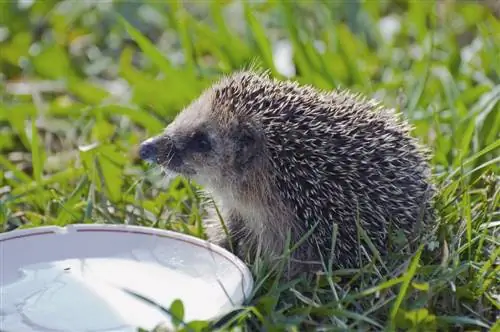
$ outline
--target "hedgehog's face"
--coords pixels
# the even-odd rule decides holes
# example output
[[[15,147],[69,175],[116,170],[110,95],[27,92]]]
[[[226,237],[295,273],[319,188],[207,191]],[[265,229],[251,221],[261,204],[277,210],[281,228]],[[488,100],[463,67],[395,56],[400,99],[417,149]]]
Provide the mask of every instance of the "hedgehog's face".
[[[210,109],[210,103],[204,103],[199,100],[182,111],[163,133],[142,143],[140,149],[140,154],[142,159],[151,161],[160,165],[168,172],[176,173],[193,179],[200,184],[217,189],[224,189],[259,166],[263,150],[262,139],[258,131],[251,123],[240,121],[235,118],[223,120]]]

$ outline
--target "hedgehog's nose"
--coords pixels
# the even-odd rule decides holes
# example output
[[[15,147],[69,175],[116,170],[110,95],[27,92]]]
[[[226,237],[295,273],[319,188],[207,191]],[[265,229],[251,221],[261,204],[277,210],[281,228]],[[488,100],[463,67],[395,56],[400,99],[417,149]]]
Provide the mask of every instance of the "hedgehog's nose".
[[[139,152],[139,156],[142,160],[149,161],[153,161],[156,159],[157,155],[157,151],[156,140],[152,139],[150,139],[145,141],[140,145]]]

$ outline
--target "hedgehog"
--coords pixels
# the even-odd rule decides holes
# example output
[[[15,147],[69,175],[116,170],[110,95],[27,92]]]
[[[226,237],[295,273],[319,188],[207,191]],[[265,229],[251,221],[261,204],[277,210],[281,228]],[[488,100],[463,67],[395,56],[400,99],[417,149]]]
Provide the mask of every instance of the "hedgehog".
[[[434,188],[430,180],[429,154],[411,134],[412,127],[393,110],[383,107],[381,103],[345,89],[321,90],[289,80],[278,80],[265,71],[243,70],[219,79],[179,113],[162,133],[142,142],[139,149],[141,158],[161,166],[165,172],[183,176],[197,183],[212,198],[216,206],[209,207],[203,221],[207,240],[234,252],[240,258],[250,261],[258,255],[272,263],[287,258],[286,270],[291,278],[302,272],[321,271],[327,261],[332,268],[358,268],[372,258],[369,248],[375,248],[382,257],[389,252],[389,237],[392,231],[401,232],[410,240],[433,219],[432,200]],[[361,231],[368,237],[371,246],[364,243]]]

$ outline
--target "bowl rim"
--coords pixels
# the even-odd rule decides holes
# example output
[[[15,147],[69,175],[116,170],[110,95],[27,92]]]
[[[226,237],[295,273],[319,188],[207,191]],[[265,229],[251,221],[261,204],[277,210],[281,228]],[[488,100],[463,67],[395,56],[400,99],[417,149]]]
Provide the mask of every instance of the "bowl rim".
[[[72,224],[64,226],[48,225],[22,229],[16,229],[11,231],[0,233],[0,252],[3,251],[3,243],[12,240],[20,239],[28,237],[52,234],[84,233],[101,232],[131,234],[155,236],[162,238],[167,238],[187,243],[207,250],[221,257],[235,266],[241,272],[241,280],[243,295],[243,303],[249,299],[254,286],[254,280],[249,268],[240,258],[226,249],[220,246],[194,236],[174,231],[144,226],[119,224]]]

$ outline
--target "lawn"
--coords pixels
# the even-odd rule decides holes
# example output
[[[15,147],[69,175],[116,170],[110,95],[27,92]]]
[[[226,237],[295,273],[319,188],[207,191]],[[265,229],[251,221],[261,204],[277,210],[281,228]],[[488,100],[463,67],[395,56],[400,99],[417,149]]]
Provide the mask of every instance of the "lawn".
[[[433,178],[440,192],[435,202],[439,218],[422,251],[405,253],[405,264],[378,270],[372,267],[356,271],[340,271],[312,280],[300,279],[284,284],[251,267],[256,281],[255,293],[239,312],[211,327],[239,330],[345,330],[499,331],[500,291],[500,188],[499,181],[500,149],[500,22],[498,13],[477,1],[327,1],[323,0],[242,2],[238,1],[20,1],[0,1],[0,232],[43,225],[64,225],[74,223],[123,223],[169,229],[201,237],[200,206],[194,184],[179,178],[170,183],[162,181],[161,174],[137,158],[137,143],[159,132],[184,107],[220,76],[256,62],[280,79],[289,78],[324,89],[343,87],[373,97],[404,114],[414,127],[414,135],[432,151]]]

